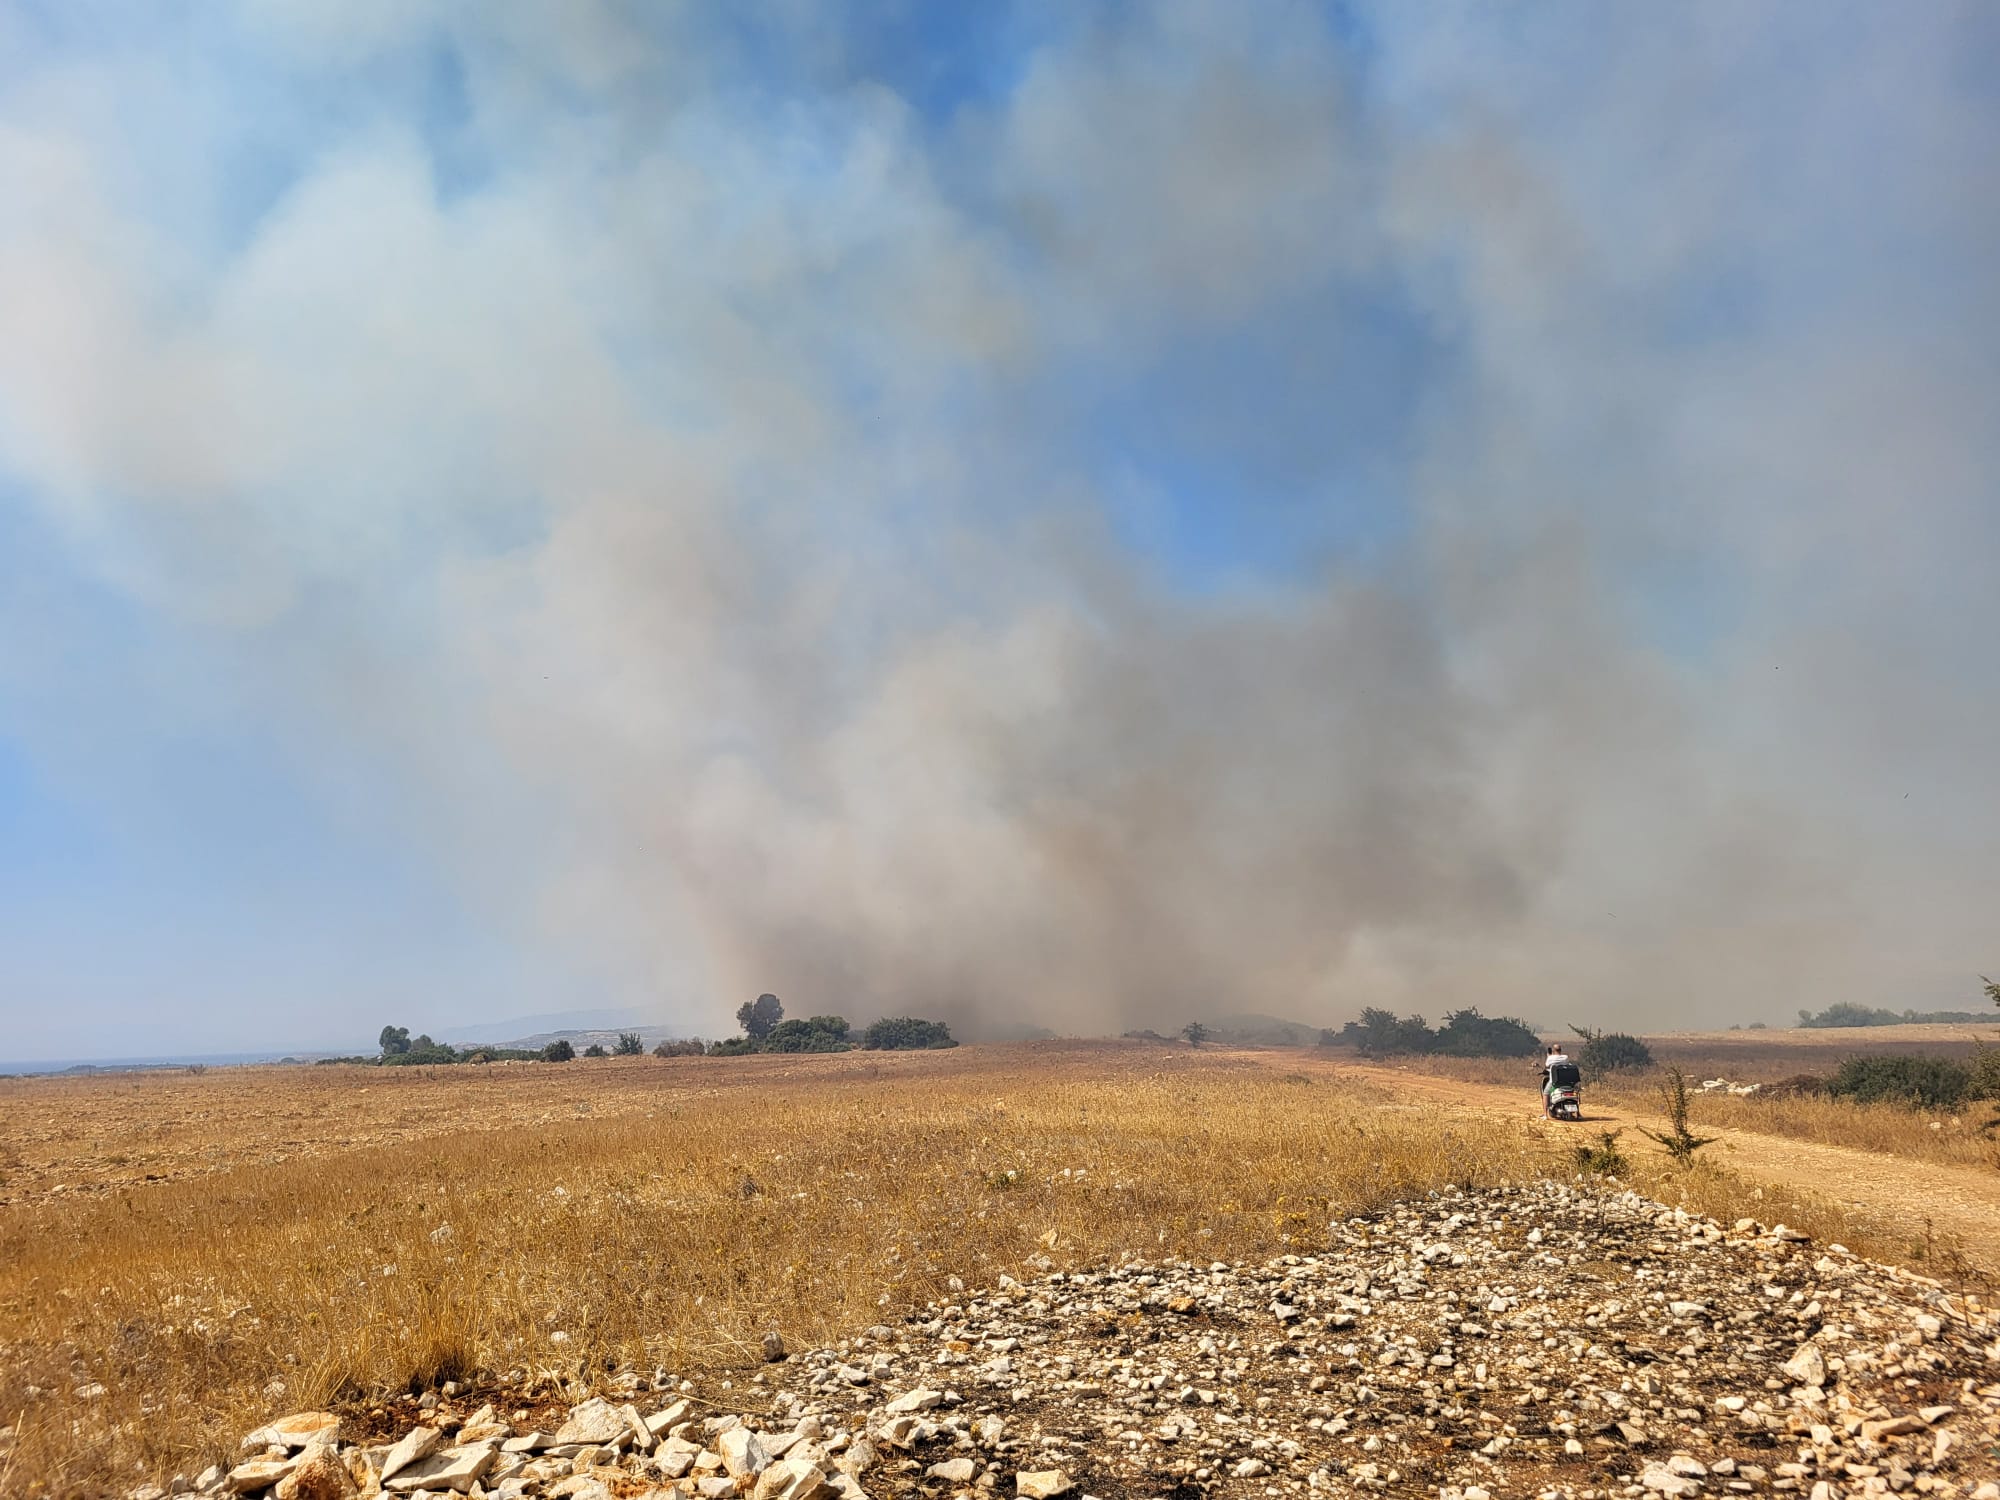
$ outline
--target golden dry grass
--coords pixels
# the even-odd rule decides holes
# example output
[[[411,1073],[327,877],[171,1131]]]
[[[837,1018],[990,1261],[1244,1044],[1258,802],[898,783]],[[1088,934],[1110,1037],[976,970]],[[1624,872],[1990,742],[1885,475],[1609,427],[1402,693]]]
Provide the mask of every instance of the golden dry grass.
[[[497,1070],[254,1069],[197,1078],[11,1084],[1,1133],[24,1187],[0,1215],[0,1420],[19,1426],[0,1492],[99,1493],[202,1468],[275,1410],[358,1402],[418,1383],[465,1375],[558,1393],[622,1364],[718,1381],[749,1364],[765,1329],[807,1346],[932,1297],[954,1274],[976,1284],[1044,1257],[1065,1267],[1125,1254],[1234,1260],[1315,1241],[1329,1219],[1449,1183],[1482,1184],[1568,1170],[1562,1147],[1535,1129],[1420,1108],[1274,1055],[1252,1056],[1128,1046],[1043,1045],[892,1057],[641,1060]],[[1780,1215],[1869,1249],[1837,1211],[1807,1203],[1752,1205],[1746,1186],[1715,1172],[1669,1180],[1642,1164],[1639,1185],[1719,1211]]]

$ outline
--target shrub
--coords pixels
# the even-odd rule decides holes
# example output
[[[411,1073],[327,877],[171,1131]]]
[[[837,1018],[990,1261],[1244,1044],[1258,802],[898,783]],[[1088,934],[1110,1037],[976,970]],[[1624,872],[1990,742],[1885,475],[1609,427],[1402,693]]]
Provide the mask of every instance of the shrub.
[[[779,1022],[762,1041],[764,1051],[787,1053],[823,1053],[849,1050],[852,1044],[849,1038],[850,1023],[843,1017],[828,1015],[801,1019],[796,1018]]]
[[[714,1042],[707,1048],[708,1056],[738,1056],[758,1053],[763,1050],[762,1044],[758,1039],[748,1036],[741,1036]]]
[[[540,1052],[541,1060],[548,1062],[566,1062],[574,1059],[576,1055],[573,1045],[566,1039],[559,1038],[545,1045]]]
[[[1432,1050],[1449,1056],[1516,1058],[1537,1055],[1542,1049],[1541,1037],[1521,1020],[1510,1017],[1486,1018],[1474,1007],[1448,1014],[1445,1024],[1436,1031]]]
[[[1629,1169],[1629,1161],[1617,1148],[1617,1142],[1622,1130],[1609,1129],[1598,1132],[1598,1145],[1578,1145],[1572,1148],[1573,1158],[1579,1168],[1597,1175],[1615,1176],[1624,1174]]]
[[[1208,1028],[1196,1019],[1182,1028],[1180,1035],[1192,1046],[1198,1047],[1201,1043],[1209,1039],[1211,1034]]]
[[[1919,1055],[1892,1056],[1860,1055],[1847,1058],[1828,1082],[1827,1092],[1835,1097],[1851,1098],[1860,1103],[1893,1102],[1916,1108],[1953,1108],[1976,1095],[1973,1069],[1946,1057]]]
[[[642,1038],[636,1033],[620,1032],[613,1050],[614,1055],[623,1056],[643,1056],[644,1048]]]
[[[1977,1049],[1970,1065],[1972,1077],[1972,1096],[1987,1099],[2000,1099],[2000,1047],[1981,1045]]]
[[[862,1034],[862,1047],[871,1050],[923,1050],[955,1047],[957,1043],[951,1036],[945,1023],[912,1017],[885,1017],[871,1024]]]
[[[1654,1060],[1647,1045],[1637,1037],[1623,1033],[1608,1033],[1572,1025],[1570,1029],[1584,1042],[1577,1052],[1577,1062],[1587,1073],[1596,1074],[1653,1066]]]
[[[703,1056],[707,1050],[704,1043],[697,1038],[674,1040],[663,1040],[653,1050],[653,1055],[657,1057],[692,1056]]]
[[[604,1058],[610,1055],[605,1047],[597,1043],[591,1043],[584,1051],[583,1055],[587,1058]]]

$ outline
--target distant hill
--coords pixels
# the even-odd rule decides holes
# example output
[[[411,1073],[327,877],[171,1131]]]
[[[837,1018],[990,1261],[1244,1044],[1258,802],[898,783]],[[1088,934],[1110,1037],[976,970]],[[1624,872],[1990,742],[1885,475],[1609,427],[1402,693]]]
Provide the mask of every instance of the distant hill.
[[[500,1038],[523,1038],[536,1035],[552,1038],[558,1035],[572,1036],[587,1031],[605,1031],[614,1036],[620,1031],[644,1030],[651,1017],[637,1008],[588,1009],[521,1016],[507,1019],[450,1026],[435,1034],[437,1040],[462,1046],[472,1043],[498,1044]]]

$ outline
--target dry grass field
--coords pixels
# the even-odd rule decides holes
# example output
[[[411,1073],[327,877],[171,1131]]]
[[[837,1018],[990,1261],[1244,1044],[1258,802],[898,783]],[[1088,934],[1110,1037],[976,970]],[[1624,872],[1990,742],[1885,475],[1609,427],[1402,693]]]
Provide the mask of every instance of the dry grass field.
[[[1412,1100],[1315,1054],[1053,1042],[942,1053],[603,1061],[437,1069],[293,1068],[0,1081],[0,1423],[13,1429],[0,1464],[0,1493],[96,1494],[203,1468],[265,1416],[331,1403],[368,1425],[391,1395],[450,1378],[493,1387],[517,1406],[572,1397],[617,1368],[665,1369],[710,1387],[744,1379],[769,1328],[799,1347],[878,1321],[962,1278],[973,1285],[1026,1265],[1072,1267],[1134,1253],[1210,1260],[1261,1257],[1323,1236],[1327,1221],[1432,1188],[1570,1174],[1575,1133]],[[1717,1214],[1781,1218],[1890,1259],[1936,1256],[1922,1241],[1877,1234],[1824,1199],[1712,1168],[1676,1175],[1636,1148],[1631,1180],[1645,1191]]]

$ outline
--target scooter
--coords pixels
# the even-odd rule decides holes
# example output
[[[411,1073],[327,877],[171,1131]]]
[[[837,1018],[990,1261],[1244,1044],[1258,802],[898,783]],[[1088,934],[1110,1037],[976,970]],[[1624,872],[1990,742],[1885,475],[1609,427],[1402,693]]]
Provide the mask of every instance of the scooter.
[[[1572,1062],[1556,1063],[1548,1069],[1545,1088],[1548,1115],[1552,1118],[1565,1121],[1581,1121],[1581,1082],[1580,1069]]]

